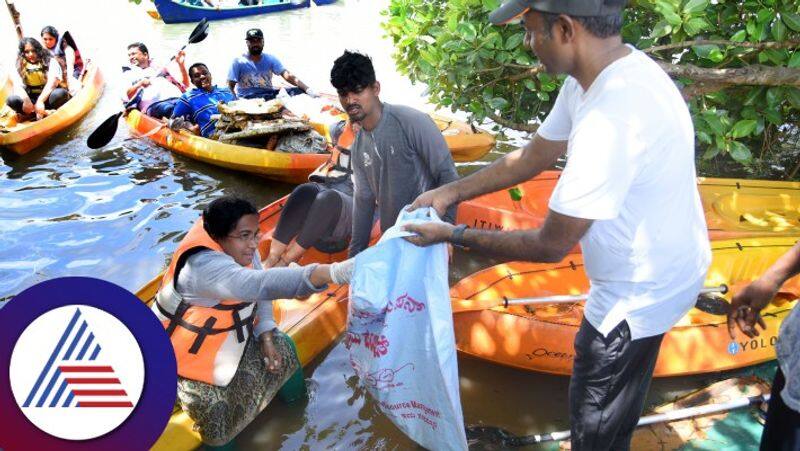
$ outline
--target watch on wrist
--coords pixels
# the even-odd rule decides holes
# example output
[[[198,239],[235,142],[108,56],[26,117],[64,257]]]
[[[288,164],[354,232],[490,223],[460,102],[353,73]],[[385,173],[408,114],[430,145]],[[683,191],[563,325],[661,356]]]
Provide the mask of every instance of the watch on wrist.
[[[467,229],[467,225],[463,224],[460,224],[455,226],[451,233],[449,241],[453,244],[460,247],[464,247],[463,240],[463,235],[466,229]]]

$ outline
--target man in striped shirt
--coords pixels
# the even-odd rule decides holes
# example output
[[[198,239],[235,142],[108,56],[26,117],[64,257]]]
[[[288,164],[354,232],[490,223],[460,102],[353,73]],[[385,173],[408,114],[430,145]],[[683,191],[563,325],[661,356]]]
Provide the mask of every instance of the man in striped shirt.
[[[207,138],[214,134],[216,121],[212,120],[212,116],[218,114],[217,104],[229,102],[236,99],[235,95],[227,88],[220,88],[212,84],[212,77],[205,63],[196,63],[189,67],[189,76],[194,88],[184,93],[178,101],[172,114],[172,118],[183,117],[195,124],[191,130]]]

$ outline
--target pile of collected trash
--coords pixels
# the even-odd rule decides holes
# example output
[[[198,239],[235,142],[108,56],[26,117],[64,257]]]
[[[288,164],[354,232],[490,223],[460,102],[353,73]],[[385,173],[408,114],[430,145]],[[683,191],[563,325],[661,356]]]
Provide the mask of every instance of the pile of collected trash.
[[[232,102],[218,104],[219,115],[211,118],[216,119],[216,130],[212,138],[231,144],[262,148],[270,150],[293,153],[324,153],[328,150],[325,138],[313,129],[308,121],[297,117],[285,109],[282,101],[278,99],[268,101],[261,99],[240,99]]]

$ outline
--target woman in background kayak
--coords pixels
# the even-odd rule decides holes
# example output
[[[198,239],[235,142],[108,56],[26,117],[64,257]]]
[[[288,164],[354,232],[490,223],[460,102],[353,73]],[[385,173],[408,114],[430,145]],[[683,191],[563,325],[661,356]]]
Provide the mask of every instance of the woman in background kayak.
[[[61,36],[56,28],[48,25],[43,28],[41,32],[41,39],[44,45],[50,52],[52,57],[56,59],[61,68],[63,74],[70,91],[73,95],[80,87],[79,80],[84,68],[84,63],[76,44],[69,31],[65,31]]]

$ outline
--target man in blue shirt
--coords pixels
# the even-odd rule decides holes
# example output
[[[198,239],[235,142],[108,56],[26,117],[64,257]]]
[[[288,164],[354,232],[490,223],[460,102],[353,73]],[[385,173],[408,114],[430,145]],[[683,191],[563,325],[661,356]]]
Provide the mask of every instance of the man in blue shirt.
[[[228,84],[231,91],[236,92],[239,98],[262,98],[269,100],[275,98],[280,89],[273,88],[272,81],[273,74],[280,75],[285,80],[296,87],[287,90],[290,95],[296,95],[304,92],[314,98],[319,95],[285,68],[277,58],[271,54],[263,53],[264,41],[263,32],[259,29],[255,28],[246,31],[246,41],[248,49],[248,53],[235,58],[231,66],[228,76]],[[234,91],[237,85],[238,89]]]
[[[185,117],[196,125],[190,131],[198,132],[204,137],[208,138],[214,133],[216,121],[212,119],[212,115],[219,114],[217,104],[229,102],[237,98],[227,89],[218,87],[213,85],[211,75],[205,63],[196,63],[190,66],[188,73],[192,83],[195,87],[182,95],[176,105],[172,114],[172,118]]]

